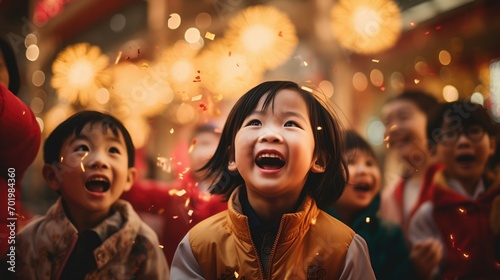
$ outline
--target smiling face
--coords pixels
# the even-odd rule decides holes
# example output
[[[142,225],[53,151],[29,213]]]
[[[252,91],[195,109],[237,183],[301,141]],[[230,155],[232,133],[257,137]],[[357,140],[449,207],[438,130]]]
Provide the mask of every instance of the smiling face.
[[[354,212],[366,208],[371,202],[380,189],[381,183],[381,173],[376,161],[371,154],[363,150],[357,149],[352,149],[347,152],[349,176],[349,183],[345,186],[343,194],[336,203],[335,207],[344,210],[341,212]]]
[[[100,123],[85,124],[79,136],[74,134],[64,140],[60,153],[60,160],[58,164],[45,164],[44,169],[44,176],[51,188],[60,192],[65,205],[71,217],[78,219],[77,217],[91,217],[103,220],[108,215],[110,208],[119,198],[124,191],[128,191],[131,187],[136,175],[135,168],[128,166],[128,155],[126,146],[122,133],[115,135],[110,128],[105,129]]]
[[[436,158],[444,164],[444,172],[449,178],[453,178],[459,180],[467,189],[467,185],[475,185],[482,175],[486,167],[489,157],[494,154],[495,148],[495,139],[491,137],[488,133],[484,132],[483,136],[479,139],[472,140],[462,132],[458,137],[455,143],[448,143],[446,144],[437,142],[436,147]],[[457,129],[455,122],[448,118],[445,118],[442,127],[442,131],[452,131]],[[468,128],[463,126],[459,128],[467,129]]]
[[[398,99],[386,104],[382,109],[382,117],[385,127],[385,140],[389,149],[393,150],[411,165],[417,167],[427,154],[426,133],[426,126],[427,118],[425,114],[411,101],[403,99]]]
[[[287,198],[293,203],[297,200],[307,178],[307,175],[315,161],[313,155],[315,142],[310,122],[308,109],[305,101],[295,90],[283,89],[277,93],[273,102],[262,111],[265,95],[262,97],[253,112],[245,118],[241,127],[236,134],[234,145],[234,164],[230,164],[229,169],[233,171],[237,170],[245,182],[249,198],[254,197],[259,197],[272,203],[273,199],[278,197]]]

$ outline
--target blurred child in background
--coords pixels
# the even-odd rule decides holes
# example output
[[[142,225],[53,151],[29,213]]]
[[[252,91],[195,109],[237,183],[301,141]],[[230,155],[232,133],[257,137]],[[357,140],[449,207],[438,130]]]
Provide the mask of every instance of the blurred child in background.
[[[434,267],[434,275],[441,279],[500,279],[500,254],[498,245],[500,240],[500,181],[496,178],[488,176],[487,162],[495,152],[496,132],[491,119],[483,106],[464,101],[457,101],[441,105],[435,117],[429,120],[427,132],[431,140],[431,150],[443,165],[443,169],[437,172],[432,180],[433,192],[431,199],[423,204],[416,213],[410,225],[409,237],[412,244],[430,238],[437,240],[443,249],[443,255],[439,265]]]
[[[353,131],[347,131],[344,142],[349,174],[349,179],[340,198],[326,211],[352,228],[355,232],[363,237],[367,243],[369,250],[371,263],[377,279],[412,279],[416,273],[412,269],[407,246],[401,229],[396,225],[376,216],[380,203],[381,173],[376,160],[375,154],[369,144],[359,135]]]

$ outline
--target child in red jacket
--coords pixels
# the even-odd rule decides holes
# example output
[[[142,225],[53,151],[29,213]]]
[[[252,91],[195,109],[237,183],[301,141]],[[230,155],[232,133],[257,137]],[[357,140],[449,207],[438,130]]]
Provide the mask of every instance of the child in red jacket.
[[[442,104],[435,117],[430,119],[428,123],[427,132],[430,138],[431,150],[443,165],[443,169],[437,172],[433,178],[433,192],[431,200],[423,204],[416,213],[410,225],[409,235],[410,241],[414,243],[427,238],[433,238],[439,241],[443,249],[443,256],[440,264],[433,273],[442,279],[500,279],[500,262],[497,245],[500,240],[500,235],[498,231],[500,207],[494,201],[498,201],[500,196],[500,182],[487,175],[487,164],[490,157],[495,153],[495,128],[485,108],[480,105],[462,101],[457,101],[449,103]]]

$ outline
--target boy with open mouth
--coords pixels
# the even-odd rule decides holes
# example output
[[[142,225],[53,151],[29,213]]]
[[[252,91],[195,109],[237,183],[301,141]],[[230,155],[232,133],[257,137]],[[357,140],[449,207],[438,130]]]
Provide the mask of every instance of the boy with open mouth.
[[[130,190],[137,174],[134,164],[134,146],[128,132],[121,122],[110,115],[94,111],[82,111],[72,116],[58,126],[49,136],[45,142],[43,175],[49,187],[58,192],[61,196],[45,215],[34,219],[19,233],[18,240],[17,255],[21,258],[17,272],[18,279],[169,279],[169,270],[165,257],[159,246],[158,239],[153,230],[144,224],[128,202],[119,199],[123,192]]]
[[[441,262],[433,271],[441,279],[500,279],[500,258],[499,253],[500,231],[497,227],[500,223],[500,182],[488,173],[487,164],[495,149],[495,127],[484,106],[463,101],[442,104],[435,117],[429,119],[427,130],[430,140],[431,151],[444,167],[434,175],[432,183],[434,188],[431,200],[423,204],[416,213],[410,225],[409,239],[413,243],[430,238],[440,241],[443,251]]]

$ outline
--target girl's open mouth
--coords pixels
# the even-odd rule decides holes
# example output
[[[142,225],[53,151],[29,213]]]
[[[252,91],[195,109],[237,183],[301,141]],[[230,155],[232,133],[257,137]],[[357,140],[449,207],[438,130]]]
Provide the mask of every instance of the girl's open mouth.
[[[282,168],[285,164],[284,160],[280,155],[271,153],[265,153],[258,155],[255,161],[256,165],[263,169],[270,170],[278,169]]]

